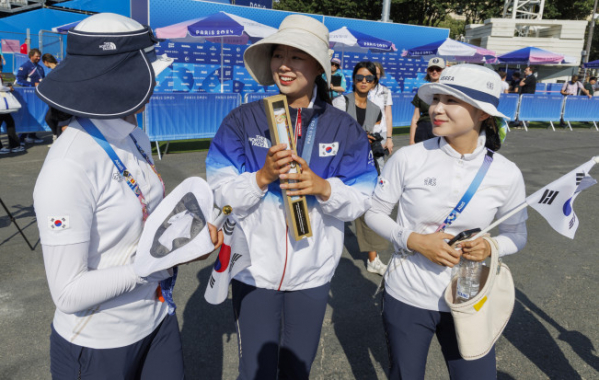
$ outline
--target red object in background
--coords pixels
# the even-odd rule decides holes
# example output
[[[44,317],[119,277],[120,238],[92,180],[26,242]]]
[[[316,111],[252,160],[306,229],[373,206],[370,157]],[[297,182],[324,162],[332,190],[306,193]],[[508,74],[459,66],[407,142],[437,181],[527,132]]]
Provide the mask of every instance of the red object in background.
[[[23,43],[20,47],[20,53],[23,54],[28,54],[28,47],[27,43]]]

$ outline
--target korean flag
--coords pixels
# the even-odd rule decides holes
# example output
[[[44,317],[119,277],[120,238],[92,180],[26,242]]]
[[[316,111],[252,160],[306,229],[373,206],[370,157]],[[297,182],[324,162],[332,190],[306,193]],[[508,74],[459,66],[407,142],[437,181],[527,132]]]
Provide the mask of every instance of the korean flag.
[[[319,156],[322,157],[335,156],[337,153],[339,148],[339,144],[338,142],[335,142],[331,143],[320,143],[319,146]]]
[[[526,203],[540,213],[556,231],[565,236],[573,239],[577,228],[580,223],[573,209],[573,204],[576,197],[584,190],[598,182],[590,176],[589,172],[595,163],[595,161],[591,160],[539,190],[526,198]]]

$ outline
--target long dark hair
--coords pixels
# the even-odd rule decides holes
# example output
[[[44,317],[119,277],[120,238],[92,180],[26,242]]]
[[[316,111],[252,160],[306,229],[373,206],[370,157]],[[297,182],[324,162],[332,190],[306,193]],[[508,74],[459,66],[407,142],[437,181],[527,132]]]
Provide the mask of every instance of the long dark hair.
[[[363,68],[367,69],[374,77],[374,87],[379,84],[376,74],[376,67],[374,63],[370,61],[364,61],[357,63],[353,70],[352,79],[352,91],[355,92],[355,78],[357,74],[358,71]]]
[[[486,136],[486,140],[485,144],[486,148],[487,148],[493,151],[498,151],[501,147],[501,139],[499,133],[497,122],[495,117],[491,116],[483,121],[481,125],[481,131],[485,131]]]

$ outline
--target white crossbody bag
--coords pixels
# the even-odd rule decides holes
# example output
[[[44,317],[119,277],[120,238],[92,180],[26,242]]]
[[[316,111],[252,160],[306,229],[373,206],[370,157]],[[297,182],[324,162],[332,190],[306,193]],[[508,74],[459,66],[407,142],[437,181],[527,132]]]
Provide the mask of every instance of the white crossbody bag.
[[[450,309],[454,322],[459,351],[461,356],[466,360],[476,360],[486,355],[491,349],[504,330],[511,316],[515,301],[515,288],[511,273],[507,265],[500,262],[497,243],[495,239],[488,237],[484,237],[491,247],[490,267],[483,266],[480,281],[481,289],[477,295],[467,302],[456,303],[456,295],[457,277],[454,277],[445,291],[444,298]]]

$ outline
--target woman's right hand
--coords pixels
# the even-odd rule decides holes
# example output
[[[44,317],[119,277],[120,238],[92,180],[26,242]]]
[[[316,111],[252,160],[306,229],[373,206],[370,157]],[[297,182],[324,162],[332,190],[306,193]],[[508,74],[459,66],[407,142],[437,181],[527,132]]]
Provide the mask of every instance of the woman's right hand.
[[[290,162],[293,161],[291,157],[292,151],[287,149],[287,144],[282,143],[271,147],[268,151],[264,165],[256,174],[256,180],[258,185],[261,189],[265,189],[269,184],[279,179],[279,175],[289,172],[290,166]]]
[[[433,263],[450,268],[459,263],[461,254],[461,250],[457,250],[448,245],[445,239],[450,239],[454,237],[453,235],[442,232],[437,232],[430,234],[425,234],[411,233],[407,241],[408,249],[419,252]]]

